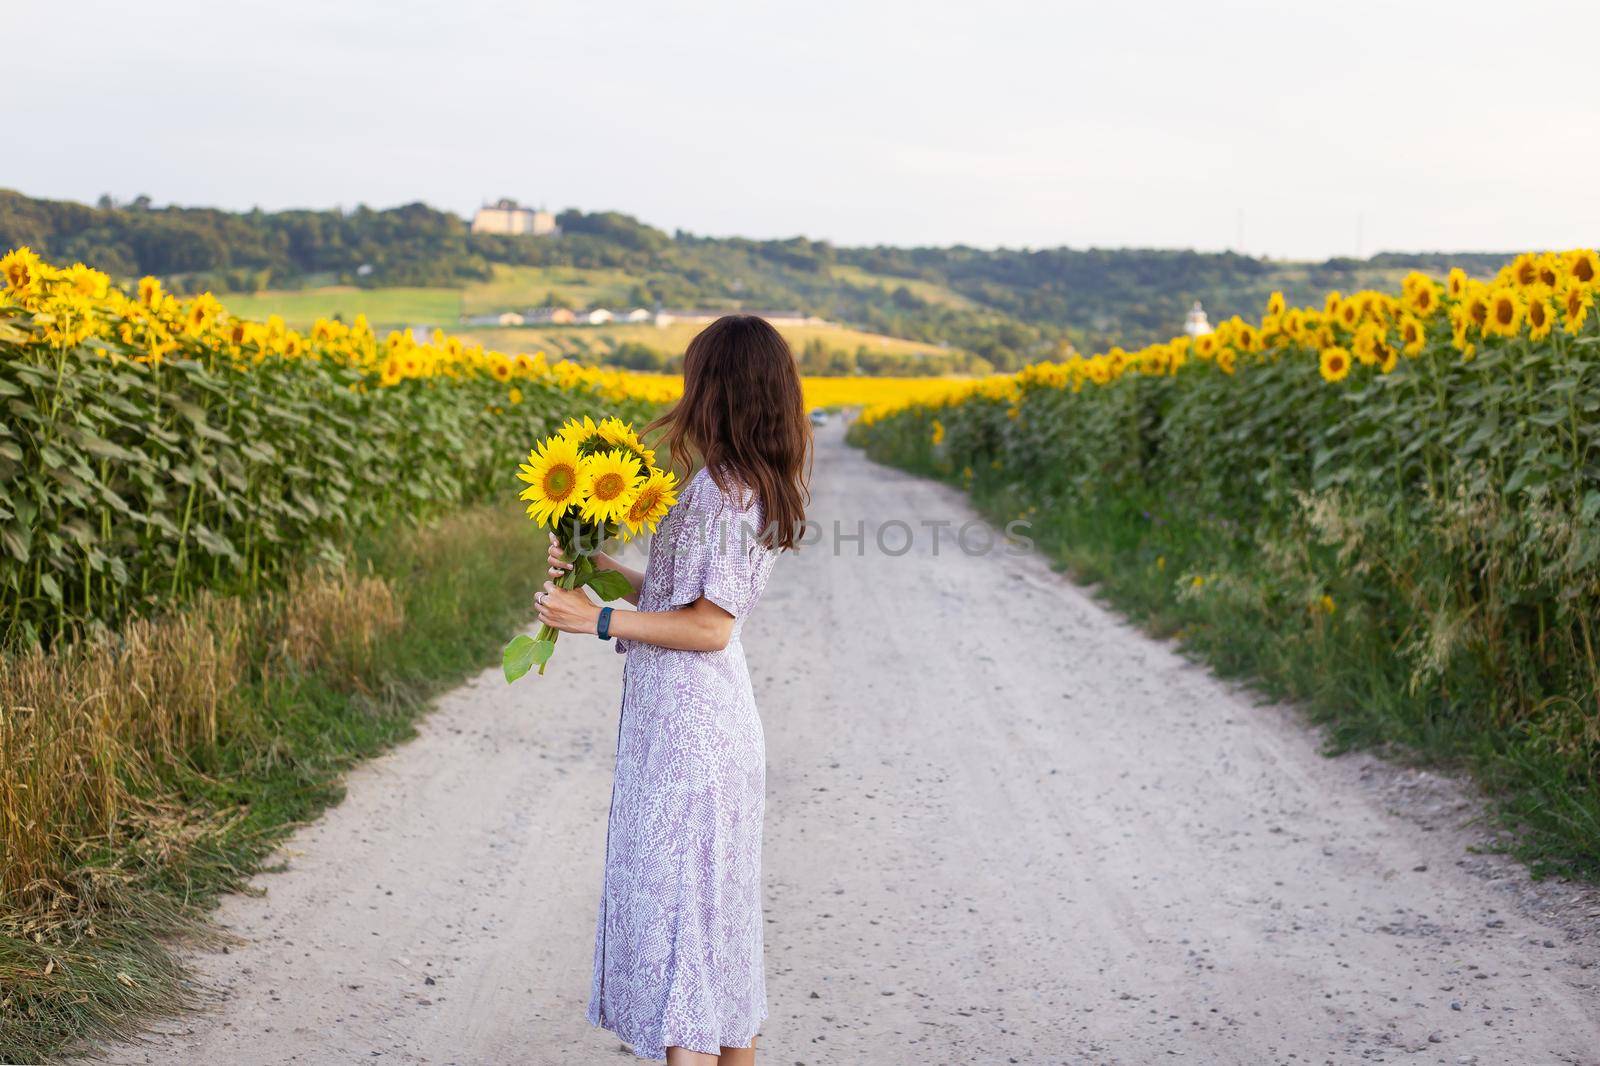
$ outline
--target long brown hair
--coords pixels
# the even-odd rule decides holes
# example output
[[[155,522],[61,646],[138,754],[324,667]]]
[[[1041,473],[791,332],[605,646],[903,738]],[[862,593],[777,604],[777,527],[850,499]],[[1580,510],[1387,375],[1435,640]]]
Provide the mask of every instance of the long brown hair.
[[[748,315],[727,315],[716,320],[694,337],[684,354],[684,394],[672,409],[652,423],[646,430],[665,428],[657,446],[667,448],[676,463],[690,458],[705,466],[723,493],[735,491],[726,475],[733,475],[758,496],[765,512],[761,543],[777,551],[796,547],[807,501],[812,437],[794,357],[782,335],[764,319]]]

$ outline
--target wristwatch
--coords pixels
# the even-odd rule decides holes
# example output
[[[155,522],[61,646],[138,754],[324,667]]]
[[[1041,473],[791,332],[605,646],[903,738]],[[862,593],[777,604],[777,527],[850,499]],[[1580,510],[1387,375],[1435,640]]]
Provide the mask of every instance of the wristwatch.
[[[602,640],[610,640],[609,627],[613,608],[606,606],[602,607],[597,622],[597,636]]]

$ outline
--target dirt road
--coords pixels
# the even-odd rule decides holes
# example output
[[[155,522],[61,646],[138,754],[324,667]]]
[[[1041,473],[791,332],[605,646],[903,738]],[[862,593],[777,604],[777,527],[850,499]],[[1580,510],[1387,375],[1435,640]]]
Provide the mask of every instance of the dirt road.
[[[966,555],[946,531],[936,554],[925,519],[971,520],[959,493],[869,464],[828,428],[819,452],[814,512],[826,541],[782,562],[744,636],[768,739],[767,879],[769,1006],[762,1059],[770,1064],[1082,1063],[1600,1062],[1600,899],[1567,885],[1534,885],[1509,861],[1470,854],[1474,808],[1454,784],[1359,756],[1328,760],[1292,713],[1256,702],[1126,626],[1031,555]],[[230,899],[220,916],[246,943],[195,959],[201,976],[221,991],[212,1011],[167,1022],[147,1046],[116,1049],[113,1062],[627,1063],[616,1039],[584,1023],[622,665],[606,644],[565,639],[549,679],[508,687],[491,671],[445,698],[416,741],[352,774],[348,800],[291,841],[285,871],[258,878],[265,895]],[[917,534],[906,555],[880,554],[873,530],[899,518]],[[848,534],[864,519],[867,540],[831,551],[833,520]]]

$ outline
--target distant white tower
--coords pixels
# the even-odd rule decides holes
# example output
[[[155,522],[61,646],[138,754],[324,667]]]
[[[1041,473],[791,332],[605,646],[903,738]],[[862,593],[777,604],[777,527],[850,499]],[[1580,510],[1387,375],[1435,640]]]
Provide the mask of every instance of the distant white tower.
[[[1197,299],[1193,304],[1191,309],[1187,316],[1184,331],[1187,336],[1194,337],[1211,333],[1212,329],[1207,320],[1206,314],[1201,304]]]

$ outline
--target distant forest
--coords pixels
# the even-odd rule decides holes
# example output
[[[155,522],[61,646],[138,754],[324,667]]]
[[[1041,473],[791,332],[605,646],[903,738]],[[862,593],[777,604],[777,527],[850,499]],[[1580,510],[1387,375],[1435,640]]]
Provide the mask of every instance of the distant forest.
[[[323,285],[456,287],[491,277],[494,264],[614,269],[637,278],[636,303],[721,308],[795,308],[859,328],[973,352],[999,370],[1075,348],[1088,351],[1114,342],[1132,347],[1178,332],[1192,300],[1201,300],[1214,321],[1236,313],[1257,315],[1272,289],[1282,289],[1292,301],[1319,302],[1325,290],[1392,284],[1397,272],[1416,268],[1439,274],[1454,264],[1479,274],[1491,272],[1508,258],[1500,254],[1380,254],[1369,259],[1290,264],[1227,253],[1134,249],[845,248],[806,239],[754,240],[665,233],[622,213],[563,211],[560,237],[509,237],[473,234],[461,217],[419,203],[388,209],[248,211],[155,206],[145,197],[121,205],[103,197],[97,206],[38,199],[0,189],[0,250],[26,244],[54,261],[84,261],[125,279],[154,273],[182,291],[253,291]]]

